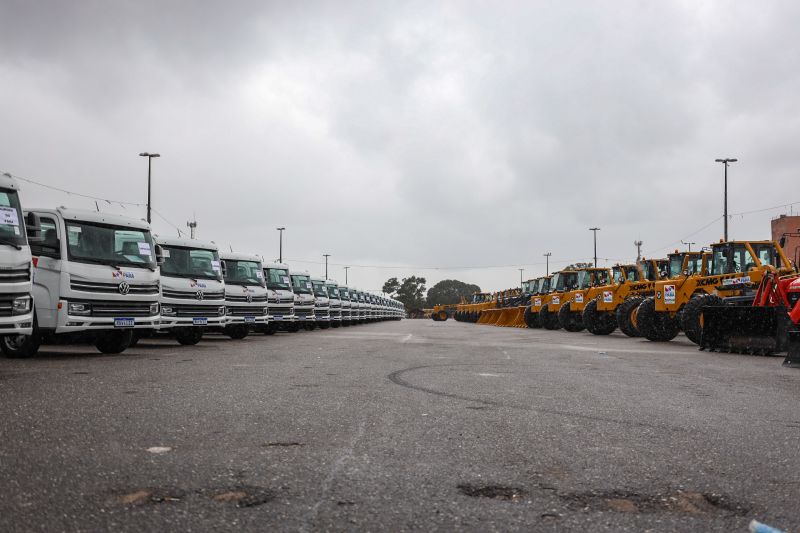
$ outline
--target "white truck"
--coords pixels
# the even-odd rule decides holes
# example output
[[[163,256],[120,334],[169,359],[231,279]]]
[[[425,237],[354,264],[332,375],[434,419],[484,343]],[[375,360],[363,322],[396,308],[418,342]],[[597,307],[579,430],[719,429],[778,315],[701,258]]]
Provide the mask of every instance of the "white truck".
[[[0,344],[4,353],[11,357],[29,355],[19,351],[18,346],[23,345],[32,333],[34,318],[31,281],[32,275],[31,253],[28,243],[28,233],[32,233],[30,243],[40,240],[38,219],[33,215],[29,216],[29,222],[26,226],[19,198],[19,187],[17,181],[7,173],[0,176]]]
[[[206,328],[222,328],[226,325],[225,288],[218,247],[213,243],[187,239],[156,236],[156,244],[161,247],[164,260],[160,270],[161,276],[161,317],[159,331],[171,334],[181,345],[193,345],[198,343],[202,338]]]
[[[315,298],[310,275],[308,272],[290,271],[290,278],[294,295],[294,314],[296,323],[298,327],[302,327],[309,331],[315,329],[317,325],[315,311],[316,311]]]
[[[330,311],[330,324],[332,328],[339,328],[342,324],[342,303],[337,283],[332,280],[325,280],[325,288],[328,295]]]
[[[269,323],[263,333],[272,334],[279,330],[297,332],[299,328],[295,321],[294,308],[295,297],[292,288],[288,265],[280,263],[265,263],[263,269],[266,281],[268,293]]]
[[[310,280],[311,282],[315,305],[315,318],[317,326],[321,329],[328,329],[331,325],[331,311],[329,294],[324,279],[312,277]]]
[[[347,286],[341,285],[338,287],[339,297],[341,301],[341,320],[342,326],[348,327],[354,323],[353,310],[349,289]]]
[[[41,343],[57,339],[91,341],[103,353],[122,353],[131,343],[134,330],[153,331],[158,326],[160,315],[159,297],[160,293],[159,275],[160,253],[151,236],[149,224],[141,220],[111,214],[60,207],[56,209],[32,209],[28,215],[38,219],[42,233],[40,242],[32,243],[34,315],[33,331],[30,336],[20,337],[13,346],[6,342],[3,349],[17,357],[29,357],[37,352]]]
[[[226,319],[223,333],[234,339],[241,339],[247,336],[252,329],[258,330],[268,326],[267,293],[262,267],[262,261],[258,255],[233,252],[220,252],[221,267],[223,272],[225,297],[225,313]]]

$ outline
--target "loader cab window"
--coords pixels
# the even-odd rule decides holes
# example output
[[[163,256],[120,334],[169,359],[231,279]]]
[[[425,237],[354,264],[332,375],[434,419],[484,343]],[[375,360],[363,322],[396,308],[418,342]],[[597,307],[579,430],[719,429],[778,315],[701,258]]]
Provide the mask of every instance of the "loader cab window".
[[[640,273],[638,268],[634,267],[629,267],[625,269],[626,271],[626,280],[633,282],[640,281]]]
[[[576,288],[583,289],[589,287],[591,283],[591,272],[587,271],[581,271],[577,273],[576,284]]]
[[[774,246],[771,244],[753,244],[752,247],[755,254],[762,265],[771,265],[779,269],[782,265],[779,262],[779,257]]]
[[[703,261],[703,256],[700,254],[690,256],[687,262],[687,270],[690,275],[702,273]]]
[[[600,270],[598,271],[594,271],[593,276],[593,286],[598,287],[596,286],[601,286],[609,284],[608,270]]]
[[[617,266],[612,268],[612,274],[613,282],[617,284],[623,282],[625,278],[625,273],[622,267]]]
[[[683,264],[684,254],[670,254],[669,259],[669,269],[668,276],[671,278],[675,278],[681,275],[683,270]]]
[[[745,272],[756,265],[753,257],[744,244],[725,244],[727,245],[716,246],[713,248],[712,263],[712,274],[717,275]]]
[[[658,272],[661,279],[668,277],[669,273],[669,260],[659,260],[657,262]]]
[[[645,261],[642,265],[644,274],[644,278],[649,281],[656,281],[656,270],[652,261]]]

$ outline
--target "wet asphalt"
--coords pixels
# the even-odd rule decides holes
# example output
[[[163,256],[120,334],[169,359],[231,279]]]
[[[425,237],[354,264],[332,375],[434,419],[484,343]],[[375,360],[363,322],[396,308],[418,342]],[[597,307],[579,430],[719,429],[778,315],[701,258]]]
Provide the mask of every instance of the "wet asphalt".
[[[513,531],[745,531],[751,518],[794,531],[800,524],[800,370],[781,367],[782,358],[703,353],[682,336],[666,345],[625,337],[491,327],[447,321],[407,320],[332,330],[250,337],[240,342],[212,336],[195,347],[182,347],[170,340],[147,341],[119,356],[101,356],[91,347],[47,347],[35,360],[0,360],[0,531],[263,531],[422,530]]]

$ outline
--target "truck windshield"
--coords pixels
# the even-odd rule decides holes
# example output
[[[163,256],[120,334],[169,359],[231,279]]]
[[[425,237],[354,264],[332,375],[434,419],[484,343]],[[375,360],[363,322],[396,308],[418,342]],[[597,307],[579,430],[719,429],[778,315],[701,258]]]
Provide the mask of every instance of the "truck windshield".
[[[349,293],[348,289],[340,287],[339,290],[339,298],[344,301],[348,301],[350,300]]]
[[[292,275],[291,277],[293,292],[300,294],[312,294],[312,285],[309,276],[303,275]]]
[[[340,299],[340,296],[339,291],[337,286],[327,285],[326,284],[327,291],[329,298],[338,299]]]
[[[71,261],[104,264],[112,266],[122,266],[122,265],[155,269],[156,265],[155,252],[155,247],[149,230],[145,230],[97,223],[70,220],[66,222],[68,255]]]
[[[0,242],[11,243],[20,246],[27,244],[22,215],[17,191],[9,189],[0,189]]]
[[[290,290],[290,277],[287,269],[277,268],[266,268],[265,271],[267,279],[267,288],[271,290]]]
[[[313,292],[314,296],[316,297],[329,298],[328,293],[325,284],[321,282],[312,282]]]
[[[225,259],[226,268],[225,281],[228,284],[243,285],[255,285],[264,286],[264,282],[260,263],[256,261],[238,260]]]
[[[218,252],[214,250],[163,245],[164,262],[161,267],[161,274],[167,276],[200,279],[210,279],[221,280],[222,278],[220,262]]]

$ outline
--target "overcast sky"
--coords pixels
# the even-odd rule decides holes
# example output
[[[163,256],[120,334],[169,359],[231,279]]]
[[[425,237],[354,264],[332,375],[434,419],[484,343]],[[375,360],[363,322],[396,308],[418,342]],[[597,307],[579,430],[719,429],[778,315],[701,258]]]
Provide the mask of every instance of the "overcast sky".
[[[199,238],[277,258],[277,226],[285,226],[284,258],[294,266],[322,275],[322,253],[331,253],[330,277],[344,281],[343,265],[350,265],[350,284],[377,290],[389,276],[425,275],[429,285],[452,277],[494,290],[516,285],[522,266],[527,278],[545,273],[543,252],[551,251],[555,267],[592,257],[592,226],[598,226],[598,255],[609,262],[634,260],[636,238],[648,255],[662,255],[685,239],[705,244],[722,237],[723,169],[715,157],[739,157],[730,170],[729,210],[736,213],[800,201],[796,159],[800,127],[800,32],[800,3],[792,1],[436,2],[160,2],[42,2],[4,0],[0,5],[0,118],[0,170],[85,194],[143,204],[146,198],[146,159],[137,156],[142,150],[162,153],[153,164],[155,232],[177,234],[161,216],[183,229],[196,213]],[[26,206],[95,208],[93,201],[23,183],[23,201]],[[733,238],[769,238],[769,221],[788,207],[731,217]],[[144,208],[100,204],[103,210],[144,217]]]

